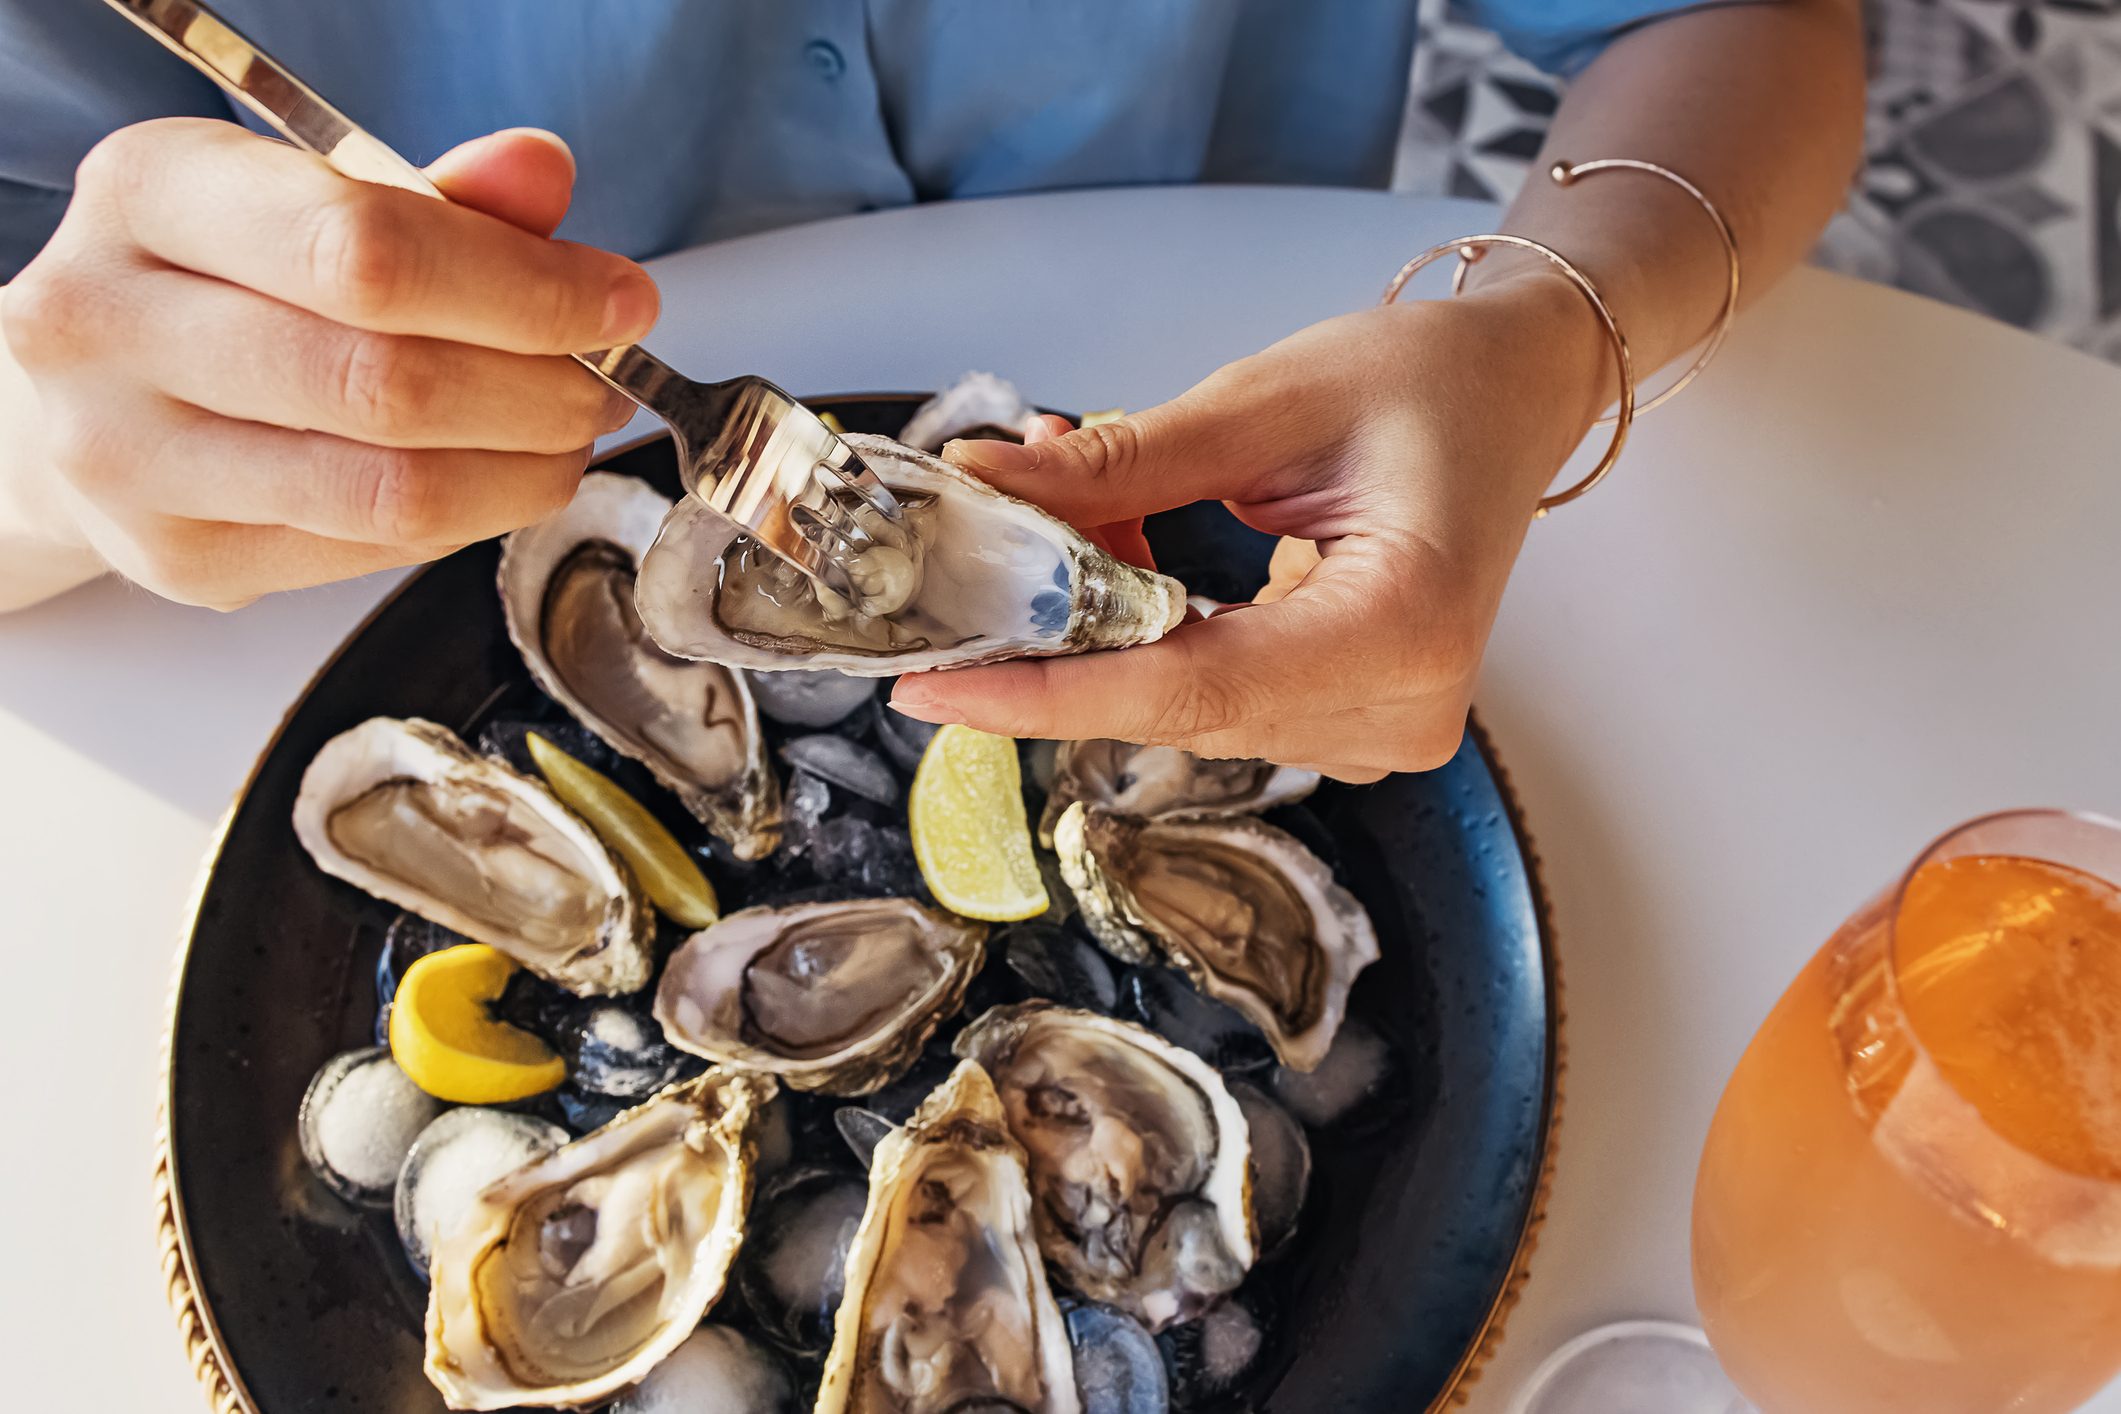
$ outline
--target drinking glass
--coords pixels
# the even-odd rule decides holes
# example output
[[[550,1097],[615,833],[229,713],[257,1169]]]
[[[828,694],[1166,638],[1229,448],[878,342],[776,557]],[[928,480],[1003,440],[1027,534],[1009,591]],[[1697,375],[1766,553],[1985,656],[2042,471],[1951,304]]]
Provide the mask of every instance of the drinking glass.
[[[1896,883],[1854,915],[1800,973],[1742,1057],[1717,1110],[1697,1177],[1693,1229],[1694,1287],[1710,1341],[1732,1381],[1770,1414],[2059,1414],[2090,1398],[2121,1366],[2121,824],[2062,812],[2016,812],[1977,819],[1934,842]]]

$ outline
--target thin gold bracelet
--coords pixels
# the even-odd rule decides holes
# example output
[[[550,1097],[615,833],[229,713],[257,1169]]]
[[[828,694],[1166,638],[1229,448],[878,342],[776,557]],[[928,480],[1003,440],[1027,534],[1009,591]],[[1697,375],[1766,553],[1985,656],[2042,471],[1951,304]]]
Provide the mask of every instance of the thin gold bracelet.
[[[1741,263],[1734,232],[1718,206],[1695,184],[1673,170],[1645,160],[1626,158],[1607,158],[1576,163],[1556,160],[1547,173],[1557,186],[1567,187],[1584,177],[1601,171],[1628,170],[1655,176],[1678,187],[1702,208],[1713,224],[1726,256],[1728,273],[1725,298],[1715,322],[1692,363],[1669,387],[1636,407],[1636,414],[1645,414],[1667,403],[1687,386],[1706,368],[1723,344],[1739,307],[1741,286]],[[1461,253],[1460,263],[1454,272],[1452,286],[1454,295],[1461,291],[1466,274],[1479,257],[1479,252]],[[1610,416],[1598,419],[1593,426],[1611,425],[1616,419]]]
[[[1613,438],[1597,465],[1576,484],[1539,500],[1534,518],[1542,518],[1552,509],[1579,498],[1602,480],[1617,461],[1627,439],[1636,410],[1634,377],[1627,342],[1612,312],[1593,282],[1564,256],[1542,243],[1523,236],[1500,233],[1482,233],[1458,238],[1429,248],[1404,264],[1385,289],[1381,304],[1394,303],[1412,276],[1442,257],[1455,254],[1468,261],[1473,253],[1490,246],[1501,245],[1534,252],[1556,267],[1582,294],[1606,332],[1614,354],[1620,391],[1618,409],[1612,420]]]

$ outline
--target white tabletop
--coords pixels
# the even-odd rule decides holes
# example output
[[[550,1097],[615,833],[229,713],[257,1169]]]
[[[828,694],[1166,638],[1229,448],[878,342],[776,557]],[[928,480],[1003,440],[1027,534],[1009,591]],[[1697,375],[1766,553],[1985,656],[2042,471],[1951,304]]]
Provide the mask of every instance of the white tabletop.
[[[1569,1065],[1559,1178],[1528,1291],[1472,1407],[1492,1414],[1543,1352],[1585,1326],[1628,1316],[1692,1317],[1685,1243],[1693,1166],[1721,1081],[1781,988],[1838,920],[1943,826],[1997,806],[2052,802],[2121,811],[2121,663],[2112,627],[2121,596],[2121,370],[1909,296],[1804,272],[1750,313],[1695,391],[1644,422],[1611,482],[1534,529],[1497,631],[1480,699],[1545,860],[1567,974]],[[94,1407],[182,1411],[196,1402],[154,1270],[147,1183],[161,1004],[186,891],[212,826],[284,707],[390,581],[382,578],[270,600],[229,618],[175,607],[109,582],[0,621],[0,919],[11,1000],[0,1031],[9,1148],[0,1183],[9,1236],[0,1307],[14,1361],[9,1394],[20,1407]],[[1077,193],[897,211],[760,236],[659,261],[666,311],[657,351],[702,377],[756,369],[801,392],[930,388],[974,367],[999,371],[1053,406],[1142,406],[1308,322],[1369,303],[1407,254],[1492,219],[1476,205],[1290,188]],[[2121,1414],[2121,1390],[2090,1407]]]

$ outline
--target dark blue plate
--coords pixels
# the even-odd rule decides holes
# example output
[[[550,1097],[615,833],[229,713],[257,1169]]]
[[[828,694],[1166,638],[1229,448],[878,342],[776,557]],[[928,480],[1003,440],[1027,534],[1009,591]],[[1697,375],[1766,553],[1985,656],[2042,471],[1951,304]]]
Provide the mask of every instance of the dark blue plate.
[[[222,1409],[263,1412],[442,1410],[421,1372],[420,1289],[399,1257],[387,1217],[346,1209],[307,1174],[296,1145],[297,1104],[311,1075],[332,1053],[371,1042],[374,960],[392,910],[318,873],[293,838],[289,816],[304,766],[328,738],[372,715],[421,715],[467,731],[532,689],[504,630],[493,588],[497,550],[491,542],[464,550],[415,576],[350,637],[288,716],[228,818],[197,900],[173,1005],[162,1179],[164,1268],[195,1365]],[[1385,956],[1361,978],[1351,1008],[1395,1043],[1403,1060],[1381,1121],[1317,1140],[1314,1195],[1296,1248],[1263,1276],[1276,1318],[1271,1357],[1245,1397],[1271,1414],[1356,1411],[1390,1414],[1439,1405],[1475,1373],[1521,1280],[1552,1157],[1559,1053],[1557,978],[1532,850],[1491,750],[1476,729],[1449,766],[1363,788],[1327,787],[1309,805],[1326,850],[1377,921]],[[1265,543],[1210,506],[1150,523],[1161,563],[1198,590],[1236,599],[1263,573]],[[908,396],[819,399],[849,430],[895,432],[910,409]],[[658,439],[615,454],[602,464],[677,489],[667,444]]]

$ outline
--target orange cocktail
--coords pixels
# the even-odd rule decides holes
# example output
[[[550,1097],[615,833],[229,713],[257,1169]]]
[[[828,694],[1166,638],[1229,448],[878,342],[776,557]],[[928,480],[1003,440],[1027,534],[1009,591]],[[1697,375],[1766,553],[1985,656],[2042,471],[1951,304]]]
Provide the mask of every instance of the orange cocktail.
[[[1731,1378],[1769,1414],[2043,1414],[2075,1408],[2121,1368],[2121,887],[2121,827],[2082,816],[2022,812],[1974,822],[1934,845],[1897,887],[1852,918],[1802,972],[1745,1053],[1721,1101],[1699,1171],[1694,1214],[1694,1285],[1710,1339]]]

